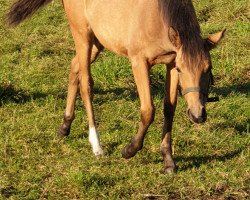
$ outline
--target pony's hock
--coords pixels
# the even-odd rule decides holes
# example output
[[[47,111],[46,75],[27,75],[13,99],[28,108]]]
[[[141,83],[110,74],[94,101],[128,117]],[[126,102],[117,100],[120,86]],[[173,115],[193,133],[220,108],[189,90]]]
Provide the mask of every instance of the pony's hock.
[[[143,146],[143,141],[147,131],[154,118],[154,108],[150,88],[150,70],[153,65],[161,63],[166,65],[166,76],[164,106],[164,120],[161,147],[161,151],[164,161],[164,172],[169,173],[176,171],[176,166],[172,156],[171,137],[173,118],[177,102],[177,96],[178,84],[180,86],[188,105],[188,115],[191,121],[198,123],[205,121],[206,117],[205,103],[214,99],[208,98],[208,91],[210,86],[212,65],[211,59],[209,51],[216,46],[223,37],[225,31],[218,32],[205,39],[201,38],[201,31],[197,19],[193,5],[191,0],[147,0],[143,1],[127,0],[91,0],[87,1],[83,0],[63,0],[64,7],[69,23],[74,40],[76,49],[76,56],[72,61],[69,81],[67,101],[65,112],[65,116],[73,116],[78,85],[80,85],[80,93],[86,109],[89,127],[89,140],[92,146],[93,154],[98,155],[103,154],[98,133],[96,129],[92,101],[92,92],[93,84],[90,67],[104,47],[118,54],[126,57],[131,61],[134,78],[137,88],[141,104],[141,119],[138,125],[138,130],[136,134],[129,144],[125,147],[122,154],[124,158],[129,158],[134,156]],[[53,0],[18,0],[12,6],[8,14],[9,23],[13,25],[17,25],[25,19],[30,16],[42,6]],[[64,121],[59,131],[60,135],[68,135],[70,131],[70,127],[73,120],[72,118],[64,117]]]

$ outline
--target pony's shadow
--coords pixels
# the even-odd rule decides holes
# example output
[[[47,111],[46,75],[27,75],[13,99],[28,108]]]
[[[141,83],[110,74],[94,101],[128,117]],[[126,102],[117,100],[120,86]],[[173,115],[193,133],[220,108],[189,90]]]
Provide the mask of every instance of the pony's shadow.
[[[94,102],[100,104],[107,102],[121,100],[121,99],[125,99],[133,101],[137,99],[137,91],[132,87],[120,87],[109,89],[104,89],[97,87],[99,88],[94,88],[94,93],[95,97],[94,98]],[[103,98],[103,95],[105,95],[105,98]]]
[[[237,93],[249,95],[250,93],[250,81],[243,83],[239,84],[239,83],[237,84],[227,85],[223,87],[214,87],[212,90],[212,92],[218,95],[220,95],[224,97],[226,97],[232,93]]]
[[[24,104],[33,100],[44,99],[50,95],[56,96],[58,98],[67,100],[66,99],[67,93],[66,91],[62,93],[61,91],[59,92],[44,93],[42,92],[32,92],[20,89],[17,89],[14,85],[10,84],[4,84],[0,85],[0,107],[7,103]],[[128,99],[133,101],[138,98],[137,97],[137,93],[135,89],[134,91],[133,88],[129,88],[123,87],[125,88],[117,88],[104,90],[99,88],[94,88],[94,94],[96,94],[94,101],[95,103],[100,104],[107,102],[123,99]],[[105,98],[101,97],[105,94]],[[77,96],[79,97],[79,90]],[[97,96],[100,95],[99,97]]]
[[[5,85],[1,85],[0,88],[0,107],[4,105],[3,104],[10,102],[12,102],[18,104],[23,104],[32,100],[40,99],[45,98],[49,95],[41,92],[29,93],[28,91],[17,89],[12,85],[11,84],[7,84]]]
[[[137,90],[135,84],[133,83],[134,84],[130,84],[130,86],[126,87],[118,87],[107,89],[103,89],[99,87],[94,87],[94,95],[101,95],[98,97],[95,96],[94,101],[95,103],[100,104],[107,102],[120,100],[124,99],[132,101],[138,100],[139,98]],[[151,77],[151,88],[152,96],[158,96],[161,98],[165,97],[164,96],[164,93],[165,81],[163,76],[156,75],[158,76],[156,77]],[[105,98],[102,97],[102,95],[105,95]]]
[[[177,156],[176,155],[175,160],[177,163],[178,166],[178,163],[183,162],[184,164],[180,166],[178,170],[183,171],[194,168],[199,168],[200,166],[205,164],[206,165],[214,161],[219,161],[224,162],[228,160],[232,159],[240,155],[242,151],[243,151],[245,147],[227,153],[223,155],[214,155],[196,156],[187,156],[189,157],[183,156]]]
[[[233,128],[235,130],[235,134],[239,135],[243,135],[248,134],[249,130],[248,130],[249,128],[247,124],[250,124],[250,119],[245,119],[247,120],[241,120],[240,122],[234,121],[230,122],[232,123],[224,122],[218,122],[208,129],[211,129],[209,130],[214,131],[218,129],[218,128],[222,129]]]
[[[115,152],[117,148],[121,143],[117,141],[112,142],[108,143],[104,146],[106,151],[106,155],[110,156],[111,155]]]
[[[49,95],[54,95],[62,99],[66,99],[67,93],[66,91],[62,93],[62,91],[59,92],[45,93],[40,92],[30,93],[27,91],[17,89],[11,84],[4,84],[0,86],[0,107],[6,102],[13,102],[19,104],[23,104],[32,100],[40,99],[45,98]],[[94,87],[94,94],[96,95],[94,99],[94,103],[101,104],[107,102],[125,99],[132,101],[138,100],[138,94],[135,85],[131,85],[127,87],[118,87],[107,89],[103,89],[100,87]],[[232,93],[239,93],[249,95],[250,91],[250,82],[246,82],[241,84],[227,85],[223,87],[213,87],[211,91],[215,94],[223,96],[221,97],[226,97]],[[157,75],[152,77],[151,78],[151,87],[152,95],[162,98],[164,97],[164,83],[165,81],[163,76]],[[105,94],[105,98],[101,97]],[[79,91],[78,94],[79,96]]]
[[[190,169],[196,168],[200,168],[200,166],[205,165],[207,165],[212,162],[217,161],[224,162],[231,159],[235,158],[241,154],[242,152],[246,147],[243,147],[236,150],[229,152],[226,153],[222,155],[207,155],[201,156],[197,155],[187,156],[174,156],[174,159],[177,164],[178,170],[179,171],[186,171]],[[153,157],[151,158],[157,158],[155,159],[149,160],[151,159],[143,159],[142,162],[144,164],[149,164],[152,162],[154,162],[156,164],[163,162],[163,159],[158,156],[154,155],[150,155]]]
[[[98,94],[101,98],[95,98],[95,102],[99,104],[100,103],[101,104],[107,102],[125,99],[129,100],[134,101],[138,98],[138,94],[135,85],[128,87],[119,87],[103,90],[102,88],[98,87],[99,88],[94,88],[94,94]],[[212,88],[212,93],[219,95],[223,97],[226,97],[232,93],[237,93],[249,95],[250,91],[250,82],[246,82],[241,84],[228,85],[221,87],[216,87],[216,86]],[[153,77],[151,80],[151,87],[152,95],[163,99],[164,97],[164,91],[165,83],[164,77]],[[100,96],[105,95],[105,99]]]

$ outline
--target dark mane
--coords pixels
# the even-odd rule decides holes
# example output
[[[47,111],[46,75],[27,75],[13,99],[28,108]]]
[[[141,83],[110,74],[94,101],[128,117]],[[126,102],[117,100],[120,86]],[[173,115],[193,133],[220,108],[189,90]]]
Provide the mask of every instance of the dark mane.
[[[201,31],[198,22],[194,7],[191,0],[160,0],[161,11],[165,19],[169,26],[173,27],[179,34],[182,44],[182,48],[184,59],[191,65],[198,62],[199,63],[201,59],[205,54],[204,49],[204,45],[203,40],[201,36]]]

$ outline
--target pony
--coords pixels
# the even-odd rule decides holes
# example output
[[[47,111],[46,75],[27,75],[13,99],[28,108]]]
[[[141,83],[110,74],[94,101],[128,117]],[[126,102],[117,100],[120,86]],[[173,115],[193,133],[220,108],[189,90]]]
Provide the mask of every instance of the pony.
[[[160,149],[164,164],[164,173],[170,173],[175,172],[177,168],[172,155],[171,138],[172,125],[177,101],[178,85],[187,103],[187,115],[193,123],[204,123],[207,117],[205,105],[208,100],[208,90],[211,83],[211,77],[212,63],[209,51],[215,47],[223,37],[225,30],[215,33],[204,39],[201,36],[201,31],[193,5],[191,0],[72,0],[62,0],[75,45],[76,54],[71,63],[66,107],[62,124],[59,129],[58,133],[61,137],[69,135],[71,125],[75,117],[74,109],[78,86],[80,86],[80,94],[86,109],[89,128],[89,141],[92,147],[93,153],[97,156],[103,155],[104,151],[100,143],[100,137],[96,127],[95,119],[92,102],[93,98],[93,79],[91,75],[91,63],[95,61],[101,51],[105,48],[120,55],[127,57],[131,62],[133,74],[140,100],[140,119],[137,132],[130,142],[126,145],[122,151],[123,158],[128,159],[134,156],[142,149],[145,136],[150,125],[153,121],[155,111],[150,88],[150,69],[157,64],[166,64],[166,76],[164,102],[164,121]],[[11,7],[7,15],[8,23],[12,25],[17,25],[27,18],[31,16],[41,7],[51,2],[53,0],[17,0]]]

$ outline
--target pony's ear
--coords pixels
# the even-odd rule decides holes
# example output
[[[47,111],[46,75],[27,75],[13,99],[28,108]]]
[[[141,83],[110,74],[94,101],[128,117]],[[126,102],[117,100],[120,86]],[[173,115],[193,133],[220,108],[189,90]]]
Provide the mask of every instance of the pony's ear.
[[[216,47],[217,45],[221,40],[224,36],[226,29],[224,29],[224,30],[211,35],[206,39],[205,38],[205,43],[209,50],[210,50]]]
[[[169,38],[172,44],[178,49],[181,47],[181,42],[179,34],[173,27],[170,27],[168,32]]]

